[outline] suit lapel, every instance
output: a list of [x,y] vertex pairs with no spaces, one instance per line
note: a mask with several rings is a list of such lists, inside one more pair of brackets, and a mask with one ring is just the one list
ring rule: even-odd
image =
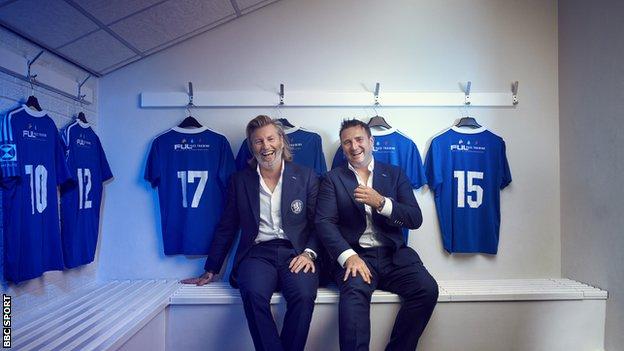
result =
[[363,213],[365,212],[363,204],[356,201],[354,195],[354,191],[358,186],[357,178],[353,172],[349,169],[347,164],[341,167],[341,175],[340,179],[346,191],[349,195],[354,205]]
[[375,162],[375,168],[373,172],[373,187],[379,194],[383,196],[387,196],[388,192],[387,191],[387,185],[388,187],[390,177],[386,168],[382,163]]
[[259,226],[259,208],[260,204],[259,191],[259,177],[255,169],[250,167],[246,169],[245,178],[245,187],[249,203],[251,207],[254,217],[257,226]]
[[290,211],[298,213],[302,212],[303,199],[296,198],[301,184],[301,177],[298,173],[294,171],[290,162],[284,162],[284,170],[282,176],[281,210],[282,220],[282,224]]

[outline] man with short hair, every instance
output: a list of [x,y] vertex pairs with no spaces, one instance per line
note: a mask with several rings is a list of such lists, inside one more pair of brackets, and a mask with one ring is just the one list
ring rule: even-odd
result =
[[[250,121],[246,130],[248,143],[254,156],[249,167],[234,174],[229,184],[226,208],[217,228],[205,266],[205,272],[201,277],[182,280],[188,284],[204,285],[213,281],[220,270],[237,232],[241,228],[241,238],[235,257],[230,281],[233,286],[239,288],[253,342],[256,350],[276,351],[283,350],[303,350],[307,339],[318,286],[318,274],[314,261],[320,249],[314,230],[314,216],[319,179],[312,169],[294,164],[285,134],[280,125],[267,116],[261,115]],[[279,334],[270,309],[270,300],[275,290],[280,290],[288,304],[282,330]]]
[[400,168],[375,161],[372,154],[374,139],[367,124],[357,120],[344,120],[341,126],[339,139],[348,163],[327,173],[319,189],[315,221],[318,235],[332,258],[338,262],[335,278],[340,291],[339,314],[339,337],[341,350],[368,350],[370,339],[370,304],[372,293],[378,288],[398,294],[402,300],[402,306],[396,318],[387,350],[415,350],[419,339],[433,312],[438,296],[438,285],[424,267],[417,253],[404,242],[401,227],[416,229],[422,224],[421,212],[408,179]]

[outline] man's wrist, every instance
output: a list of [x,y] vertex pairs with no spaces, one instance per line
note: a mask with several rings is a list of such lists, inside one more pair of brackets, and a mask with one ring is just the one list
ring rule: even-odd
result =
[[302,253],[307,256],[310,260],[314,261],[316,260],[316,256],[312,253],[314,252],[308,251],[307,250]]
[[385,204],[386,200],[386,198],[384,197],[382,197],[381,200],[376,208],[377,211],[380,212],[381,212]]

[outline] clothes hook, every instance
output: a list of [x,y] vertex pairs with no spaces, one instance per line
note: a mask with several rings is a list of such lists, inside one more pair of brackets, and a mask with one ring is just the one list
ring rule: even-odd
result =
[[465,96],[464,104],[466,105],[470,105],[471,103],[471,99],[470,95],[471,89],[471,81],[468,81],[464,90]]
[[512,101],[513,105],[517,105],[519,101],[518,100],[517,93],[518,95],[518,86],[519,82],[517,81],[516,81],[512,83]]
[[280,85],[280,94],[279,92],[280,100],[279,105],[284,105],[284,85],[282,82]]

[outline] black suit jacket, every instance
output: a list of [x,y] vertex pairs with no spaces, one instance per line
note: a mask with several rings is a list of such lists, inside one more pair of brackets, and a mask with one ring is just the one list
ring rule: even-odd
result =
[[[217,227],[204,268],[208,271],[219,272],[226,256],[239,229],[241,230],[241,239],[235,255],[234,264],[230,278],[230,283],[236,287],[236,277],[237,267],[253,245],[259,230],[260,203],[259,176],[255,168],[248,167],[232,175],[229,183],[226,207]],[[315,234],[314,227],[314,217],[318,188],[318,178],[312,169],[289,162],[285,162],[282,177],[281,209],[282,227],[286,235],[299,255],[305,248],[309,248],[319,253],[320,244]]]
[[[341,253],[348,249],[353,249],[357,252],[362,250],[359,240],[366,227],[366,215],[363,203],[357,203],[353,195],[358,183],[355,175],[346,164],[327,173],[319,189],[315,222],[316,228],[319,238],[327,249],[331,257],[336,260]],[[394,251],[393,262],[400,265],[421,261],[415,251],[405,245],[401,227],[413,229],[420,227],[422,220],[421,212],[408,179],[402,170],[395,166],[375,161],[373,173],[373,187],[380,195],[390,198],[393,206],[391,216],[387,218],[379,214],[373,209],[372,214],[372,221],[375,228],[393,244]]]

